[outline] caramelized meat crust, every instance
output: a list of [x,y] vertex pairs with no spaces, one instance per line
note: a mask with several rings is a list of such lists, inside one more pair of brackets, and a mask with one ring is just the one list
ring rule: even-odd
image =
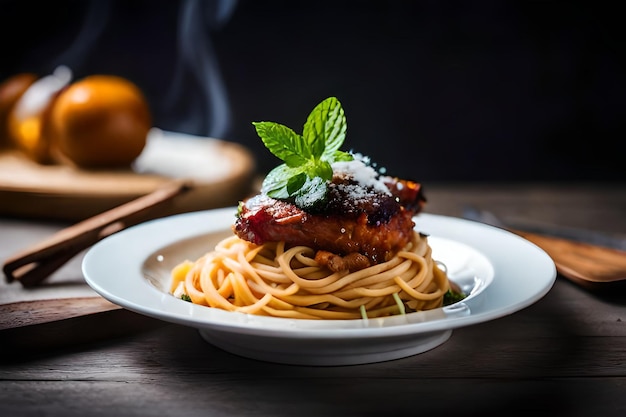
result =
[[[289,246],[303,245],[343,257],[352,254],[361,254],[368,258],[370,264],[376,264],[390,259],[410,242],[414,227],[413,216],[421,210],[425,202],[420,184],[386,177],[385,182],[389,190],[389,194],[371,189],[356,189],[357,185],[349,181],[339,180],[333,182],[329,190],[329,200],[324,209],[313,212],[307,212],[288,202],[274,199],[263,194],[256,195],[243,203],[233,229],[236,235],[243,239],[256,244],[277,241],[285,241]],[[345,263],[339,262],[335,258],[333,265],[355,265],[353,269],[360,269],[369,265],[361,261]],[[333,259],[329,256],[320,256],[319,259]]]

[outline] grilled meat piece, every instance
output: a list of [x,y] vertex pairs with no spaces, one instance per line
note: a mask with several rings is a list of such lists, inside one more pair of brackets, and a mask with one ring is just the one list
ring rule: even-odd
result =
[[[385,177],[384,182],[390,192],[385,193],[372,187],[363,187],[351,179],[334,178],[329,188],[329,199],[324,209],[313,212],[306,212],[288,201],[276,200],[261,193],[247,200],[243,204],[233,229],[236,235],[245,240],[258,244],[274,241],[285,241],[289,246],[302,245],[329,252],[341,256],[357,253],[364,255],[374,264],[387,261],[410,242],[414,228],[413,216],[421,210],[425,202],[420,184],[412,182]],[[367,263],[360,262],[358,269]],[[327,256],[319,259],[332,259]]]
[[318,250],[315,255],[315,261],[320,265],[324,265],[333,272],[344,271],[344,270],[355,271],[369,267],[371,263],[370,259],[364,255],[357,252],[350,253],[344,256],[337,255],[324,250]]

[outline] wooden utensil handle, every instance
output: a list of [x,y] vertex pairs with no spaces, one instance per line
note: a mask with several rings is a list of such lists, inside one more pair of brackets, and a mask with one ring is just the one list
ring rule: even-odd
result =
[[508,230],[528,240],[543,249],[553,260],[559,273],[564,276],[581,285],[590,285],[626,280],[626,252],[620,250],[574,241],[517,230],[510,229]]
[[8,282],[19,281],[24,287],[31,287],[38,284],[81,251],[110,235],[128,227],[149,219],[159,217],[164,211],[162,206],[178,195],[189,190],[193,186],[187,181],[182,180],[169,182],[151,193],[109,210],[78,223],[62,230],[34,246],[18,253],[8,258],[3,266],[3,271]]

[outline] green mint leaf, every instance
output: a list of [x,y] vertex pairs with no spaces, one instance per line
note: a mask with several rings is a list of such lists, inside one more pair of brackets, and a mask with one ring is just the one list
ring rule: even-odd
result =
[[350,154],[339,150],[345,139],[347,128],[346,118],[340,103],[335,97],[330,97],[318,104],[309,115],[303,129],[303,136],[299,135],[289,128],[274,122],[252,122],[257,133],[271,153],[282,160],[285,164],[275,167],[264,179],[261,192],[278,199],[291,199],[300,207],[312,207],[327,197],[328,181],[332,180],[333,173],[331,164],[336,161],[350,161],[354,157]]
[[324,159],[332,161],[332,157],[335,151],[339,149],[345,139],[347,128],[347,124],[344,112],[339,101],[334,97],[330,97],[318,104],[309,115],[303,129],[303,133],[304,141],[310,146],[312,155],[317,159]]
[[276,156],[282,160],[288,165],[292,167],[304,164],[310,156],[310,151],[303,138],[291,129],[283,125],[272,122],[253,122],[257,133],[267,148]]
[[263,181],[261,189],[261,192],[273,198],[280,199],[286,199],[290,197],[287,188],[288,182],[291,177],[298,175],[302,171],[298,168],[290,168],[285,164],[281,164],[270,171]]
[[307,178],[305,182],[295,195],[294,198],[294,203],[302,209],[311,211],[317,208],[320,204],[322,202],[326,200],[328,188],[326,182],[318,176],[313,178]]
[[307,180],[307,176],[303,171],[289,178],[286,188],[287,192],[290,196],[296,195],[306,182]]
[[335,151],[333,157],[333,162],[345,162],[354,160],[354,159],[353,155],[347,152],[339,151]]
[[305,171],[308,177],[311,179],[318,177],[325,181],[328,181],[332,179],[333,173],[332,167],[330,163],[326,161],[316,161],[315,163],[311,163],[304,166]]

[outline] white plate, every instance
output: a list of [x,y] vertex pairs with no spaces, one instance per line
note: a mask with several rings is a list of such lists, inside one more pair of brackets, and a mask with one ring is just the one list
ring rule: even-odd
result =
[[556,277],[555,265],[545,252],[526,240],[497,228],[466,220],[423,213],[415,218],[417,230],[428,234],[434,258],[446,264],[450,277],[472,292],[463,302],[439,309],[380,319],[358,320],[300,320],[265,317],[230,312],[197,305],[176,298],[168,293],[171,268],[185,259],[194,260],[214,247],[215,243],[232,233],[230,228],[234,220],[235,207],[177,215],[141,224],[115,234],[99,242],[88,251],[83,260],[83,270],[87,283],[104,298],[129,310],[167,321],[197,328],[205,340],[229,352],[249,358],[282,363],[306,365],[346,365],[378,362],[405,357],[424,352],[442,344],[450,337],[453,329],[494,319],[511,314],[536,302],[550,290]]

